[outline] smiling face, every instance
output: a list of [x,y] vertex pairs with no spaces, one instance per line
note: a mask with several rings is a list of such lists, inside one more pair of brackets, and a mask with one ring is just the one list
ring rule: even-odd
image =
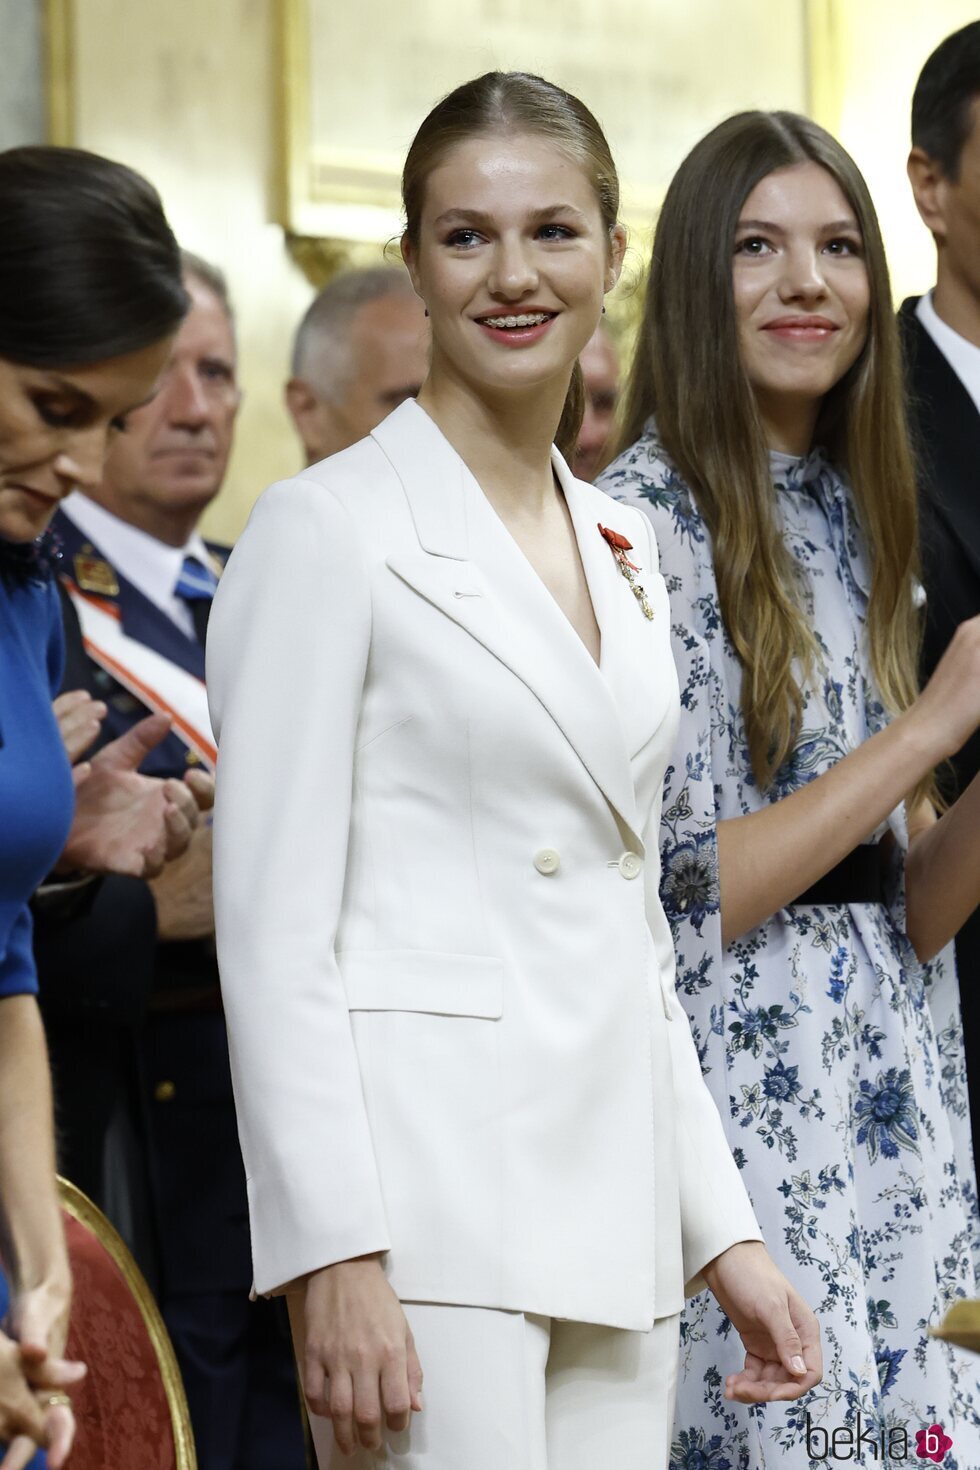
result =
[[857,361],[868,335],[870,288],[861,233],[854,211],[833,175],[812,161],[772,171],[751,191],[742,208],[734,242],[733,285],[741,358],[762,415],[770,447],[800,454],[808,450],[822,399]]
[[64,369],[34,368],[0,359],[0,537],[15,542],[28,542],[43,532],[59,503],[77,487],[87,489],[98,485],[110,440],[123,425],[127,415],[149,399],[170,352],[172,337],[145,348],[83,368]]
[[484,398],[552,385],[563,394],[574,362],[595,330],[604,295],[617,281],[626,239],[619,225],[611,232],[604,224],[595,190],[587,171],[558,145],[534,134],[486,133],[456,144],[427,178],[417,242],[403,241],[403,254],[432,321],[432,379],[451,379]]

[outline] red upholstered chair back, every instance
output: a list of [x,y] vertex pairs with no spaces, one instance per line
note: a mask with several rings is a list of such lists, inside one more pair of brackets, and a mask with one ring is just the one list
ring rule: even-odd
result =
[[196,1460],[185,1395],[169,1337],[145,1281],[119,1234],[86,1195],[63,1179],[58,1183],[75,1290],[67,1355],[87,1362],[89,1375],[72,1394],[77,1421],[77,1437],[69,1462],[74,1470],[196,1470]]

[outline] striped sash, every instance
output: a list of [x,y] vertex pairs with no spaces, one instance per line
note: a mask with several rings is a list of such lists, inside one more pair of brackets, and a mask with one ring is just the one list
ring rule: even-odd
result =
[[118,608],[111,602],[80,590],[69,578],[63,580],[78,614],[86,651],[95,662],[152,711],[171,716],[173,733],[196,755],[207,770],[214,772],[217,756],[216,744],[211,728],[204,682],[124,632]]

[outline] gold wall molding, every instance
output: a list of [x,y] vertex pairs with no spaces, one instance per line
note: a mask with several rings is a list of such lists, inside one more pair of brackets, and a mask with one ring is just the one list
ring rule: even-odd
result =
[[[363,242],[385,240],[399,232],[399,173],[360,159],[322,161],[312,143],[315,125],[313,91],[315,20],[328,8],[314,0],[274,0],[277,36],[277,121],[279,164],[276,193],[277,219],[290,236]],[[338,99],[338,109],[357,105],[358,72],[351,67],[351,96]],[[383,53],[370,52],[377,63]]]
[[303,42],[305,20],[304,7],[295,0],[274,0],[276,18],[275,35],[276,59],[276,114],[279,167],[276,171],[275,203],[278,221],[288,232],[298,223],[299,207],[305,193],[305,170],[301,142],[310,133],[308,88],[300,83],[305,69]]
[[73,0],[44,0],[42,14],[43,51],[44,58],[47,141],[51,144],[70,147],[74,144],[76,130],[74,68],[75,62]]
[[401,264],[399,252],[383,252],[376,242],[357,242],[313,236],[301,236],[287,231],[285,237],[288,254],[317,292],[337,275],[346,270],[377,266],[383,263]]

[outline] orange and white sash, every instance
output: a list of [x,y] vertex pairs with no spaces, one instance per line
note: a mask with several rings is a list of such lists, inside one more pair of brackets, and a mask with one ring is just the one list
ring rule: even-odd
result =
[[196,755],[207,770],[214,772],[218,751],[211,728],[204,682],[124,632],[119,610],[111,601],[83,592],[70,579],[64,578],[65,584],[79,617],[85,648],[90,657],[151,711],[171,716],[173,733]]

